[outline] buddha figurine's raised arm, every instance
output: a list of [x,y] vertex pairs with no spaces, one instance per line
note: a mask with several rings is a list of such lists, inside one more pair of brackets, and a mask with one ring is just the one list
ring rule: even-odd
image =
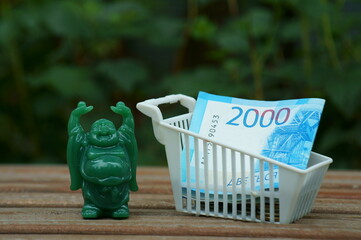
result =
[[82,149],[82,143],[85,137],[84,129],[82,127],[80,123],[80,116],[81,116],[91,111],[94,108],[91,106],[86,106],[86,102],[79,102],[76,109],[73,110],[70,116],[68,124],[68,132],[69,136],[67,148],[67,160],[69,168],[71,181],[70,190],[76,190],[80,188],[82,183],[82,178],[80,172],[80,156]]
[[131,166],[132,174],[132,178],[130,182],[130,191],[138,191],[138,186],[136,180],[136,176],[137,158],[138,154],[137,143],[135,138],[134,129],[134,120],[130,109],[122,102],[117,102],[116,106],[112,106],[111,109],[114,113],[121,115],[123,119],[122,125],[119,127],[118,131],[128,153]]

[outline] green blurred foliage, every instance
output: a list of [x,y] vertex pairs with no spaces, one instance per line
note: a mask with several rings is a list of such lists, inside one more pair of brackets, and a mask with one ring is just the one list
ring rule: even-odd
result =
[[166,161],[163,147],[155,140],[150,120],[134,109],[137,102],[174,93],[181,93],[195,97],[200,90],[222,95],[253,99],[275,100],[308,97],[319,97],[327,100],[316,141],[314,150],[334,158],[333,168],[361,169],[361,67],[361,2],[357,0],[262,0],[251,1],[223,0],[154,1],[140,0],[80,0],[76,1],[34,0],[1,0],[0,5],[0,107],[0,136],[2,163],[66,163],[65,154],[67,138],[67,121],[70,113],[80,99],[95,107],[94,111],[82,120],[85,128],[89,128],[92,121],[105,116],[120,124],[121,120],[112,115],[109,107],[121,99],[133,110],[140,153],[139,165],[165,165]]

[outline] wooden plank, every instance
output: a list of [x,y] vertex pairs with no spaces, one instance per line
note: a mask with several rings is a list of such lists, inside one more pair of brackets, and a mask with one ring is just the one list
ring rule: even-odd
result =
[[361,190],[361,171],[328,171],[325,176],[322,183],[321,188],[322,189],[344,189],[357,190]]
[[329,182],[324,182],[321,186],[322,189],[359,189],[360,191],[361,187],[361,180],[341,180],[343,181],[338,180],[336,181],[331,181],[333,182],[327,181]]
[[[118,239],[127,240],[142,240],[146,239],[151,240],[157,240],[161,239],[163,240],[174,239],[178,240],[199,239],[203,240],[212,239],[219,239],[216,237],[206,236],[164,236],[144,235],[140,236],[132,235],[122,235],[121,237],[118,235],[107,235],[101,234],[97,235],[79,234],[46,234],[48,235],[40,234],[4,234],[0,235],[0,239],[15,239],[20,240],[18,239],[27,240],[60,240],[58,239],[66,240],[70,240],[74,239],[79,240],[96,240],[100,239],[105,240],[120,240]],[[229,240],[236,239],[231,237],[226,237],[221,239]],[[236,238],[239,239],[250,239],[248,238]]]
[[8,208],[6,209],[0,209],[0,233],[21,234],[53,234],[57,233],[64,234],[109,234],[175,236],[206,236],[233,237],[288,238],[305,238],[309,239],[313,238],[336,239],[361,238],[361,223],[358,215],[339,215],[335,217],[334,215],[312,214],[306,218],[298,221],[294,224],[283,225],[252,223],[207,217],[198,217],[168,210],[140,209],[133,210],[129,219],[125,220],[102,219],[96,220],[83,220],[80,215],[77,209],[69,208]]
[[[66,165],[0,165],[0,182],[41,182],[45,181],[52,182],[69,182],[69,173],[68,169]],[[143,177],[140,179],[145,181],[149,180],[165,182],[169,182],[169,173],[167,168],[161,167],[138,167],[137,172],[138,175]]]
[[[80,192],[74,193],[39,193],[35,192],[25,193],[16,193],[12,192],[8,193],[0,193],[0,207],[37,207],[41,208],[45,207],[62,208],[66,207],[73,208],[81,208],[83,205],[83,200],[82,196]],[[152,194],[132,193],[130,197],[129,208],[136,208],[171,209],[175,208],[173,196],[169,194]]]
[[[48,182],[40,183],[25,182],[23,183],[16,183],[10,182],[12,183],[0,183],[0,192],[27,192],[50,193],[69,193],[73,192],[69,189],[69,184],[67,183]],[[136,192],[142,193],[163,194],[172,194],[172,191],[170,183],[161,185],[162,184],[154,184],[150,183],[146,184],[138,183],[140,189]],[[76,191],[80,193],[80,190]]]
[[361,180],[361,171],[357,170],[328,170],[327,175],[326,173],[325,179],[356,179]]
[[[74,194],[70,193],[0,193],[0,207],[48,207],[61,208],[65,207],[74,208],[81,208],[83,204],[83,199],[80,192]],[[349,200],[351,199],[342,200],[335,198],[317,198],[312,210],[313,213],[326,213],[361,214],[361,200]],[[173,196],[169,194],[152,194],[132,193],[130,202],[129,203],[130,208],[151,209],[149,208],[158,209],[173,209],[175,208]]]
[[361,189],[326,189],[322,188],[319,190],[318,197],[323,198],[330,198],[349,199],[361,199]]
[[[31,166],[27,167],[21,166],[0,166],[0,192],[70,192],[69,187],[69,179],[66,166],[60,165],[62,166]],[[341,198],[350,196],[359,200],[361,196],[361,176],[360,172],[351,172],[350,177],[352,179],[345,179],[348,177],[346,172],[329,171],[321,187],[321,190],[319,194],[320,197],[328,197],[326,196]],[[138,181],[141,193],[148,193],[171,194],[171,187],[167,168],[143,168],[138,169]],[[336,175],[339,173],[343,175],[340,176]]]
[[361,240],[361,171],[329,171],[326,175],[311,213],[292,224],[284,225],[265,224],[235,221],[221,218],[205,217],[199,217],[175,211],[169,176],[167,168],[157,168],[139,167],[138,174],[139,192],[132,193],[130,203],[131,217],[126,220],[103,219],[95,220],[83,220],[80,213],[83,201],[80,191],[72,192],[68,189],[69,183],[68,169],[65,165],[53,166],[23,166],[1,165],[0,170],[0,233],[7,234],[0,237],[20,236],[28,236],[37,239],[59,236],[54,234],[64,234],[71,239],[80,239],[88,237],[88,233],[98,236],[106,236],[111,239],[117,235],[122,235],[134,239],[133,234],[142,237],[178,237],[182,239],[200,236],[205,238],[214,237],[291,238],[336,239],[357,238]]
[[[0,181],[8,179],[24,179],[32,181],[35,180],[41,181],[45,179],[53,179],[56,181],[63,181],[69,179],[69,174],[68,169],[66,165],[0,165]],[[329,170],[324,178],[324,182],[331,181],[340,180],[361,180],[361,171],[347,171]],[[153,178],[160,178],[169,179],[169,173],[167,167],[147,167],[141,166],[137,168],[137,173],[141,176],[150,176]]]
[[343,200],[332,198],[317,198],[314,204],[312,209],[312,213],[320,213],[331,214],[329,213],[338,214],[357,214],[361,215],[361,200],[348,200],[350,199]]
[[[0,192],[31,192],[54,193],[58,192],[65,193],[70,193],[69,182],[0,182]],[[341,188],[337,187],[331,188],[330,187],[326,188],[321,187],[319,192],[318,197],[327,198],[354,199],[361,199],[361,188],[355,188],[351,187],[345,188]],[[139,193],[160,194],[172,194],[172,191],[170,182],[158,183],[160,182],[146,181],[140,181],[143,179],[139,176]]]
[[[69,184],[69,175],[67,167],[65,165],[45,166],[42,165],[38,166],[31,165],[27,166],[21,165],[0,165],[0,183],[45,183],[56,182]],[[323,181],[322,188],[342,188],[361,189],[361,171],[328,171]],[[145,184],[149,183],[154,184],[170,184],[170,179],[168,169],[164,167],[139,167],[137,171],[138,175],[138,180],[140,184]]]
[[[27,166],[22,166],[4,165],[0,167],[0,192],[43,192],[45,193],[60,192],[66,193],[71,192],[69,188],[70,183],[68,171],[66,165],[48,166],[35,166],[31,165]],[[139,167],[138,170],[137,182],[140,187],[139,192],[142,193],[168,194],[172,194],[171,185],[167,168]]]
[[[28,192],[51,193],[77,193],[82,190],[72,191],[68,188],[69,184],[57,183],[0,183],[0,192]],[[145,185],[143,184],[138,184],[140,189],[136,192],[143,193],[168,194],[172,194],[171,184],[160,185],[150,184]]]

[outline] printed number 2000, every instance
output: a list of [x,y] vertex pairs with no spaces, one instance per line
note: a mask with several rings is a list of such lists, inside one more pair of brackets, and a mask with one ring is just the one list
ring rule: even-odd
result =
[[[263,111],[260,116],[260,112],[257,109],[251,108],[247,110],[246,110],[243,117],[243,125],[248,128],[254,127],[258,122],[260,126],[260,127],[264,128],[270,126],[273,122],[273,120],[276,125],[281,125],[287,122],[289,118],[290,114],[290,108],[282,108],[277,111],[277,113],[272,109],[268,109],[264,111]],[[233,118],[226,123],[226,124],[235,126],[239,126],[241,124],[236,122],[238,119],[242,117],[243,113],[243,109],[240,107],[234,106],[236,107],[232,107],[232,109],[238,110],[238,114]],[[285,115],[282,120],[281,118],[280,120],[280,115],[283,113]],[[250,118],[250,113],[252,117],[253,115],[253,120],[251,116]],[[265,120],[268,119],[268,121]]]

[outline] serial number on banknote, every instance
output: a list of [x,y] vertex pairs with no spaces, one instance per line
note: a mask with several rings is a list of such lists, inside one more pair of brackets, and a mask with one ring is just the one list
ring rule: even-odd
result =
[[[213,138],[214,138],[217,131],[218,123],[219,125],[220,116],[216,114],[213,114],[212,118],[211,123],[208,130],[208,137]],[[211,152],[211,148],[213,145],[213,143],[211,142],[207,142],[207,154],[209,155]],[[204,164],[204,155],[202,158],[201,164]]]
[[211,123],[210,127],[208,131],[208,137],[215,137],[215,136],[217,129],[220,117],[219,115],[214,114],[212,117]]

